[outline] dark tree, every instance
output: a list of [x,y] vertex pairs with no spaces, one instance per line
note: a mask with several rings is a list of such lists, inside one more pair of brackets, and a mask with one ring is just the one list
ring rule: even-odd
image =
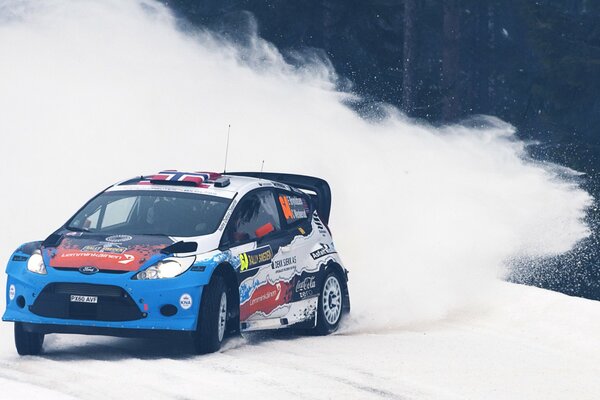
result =
[[412,115],[415,107],[415,92],[417,88],[416,70],[417,60],[418,36],[418,32],[416,28],[417,10],[417,0],[404,0],[404,21],[403,56],[403,70],[402,93],[402,108],[408,115]]
[[[305,58],[296,56],[306,50],[327,55],[341,79],[337,80],[342,90],[351,90],[363,99],[351,105],[364,114],[379,110],[373,103],[384,102],[398,106],[412,116],[433,122],[452,121],[474,114],[494,115],[514,125],[521,138],[544,143],[528,147],[534,157],[557,162],[586,173],[586,188],[600,200],[600,0],[256,0],[162,0],[193,25],[207,27],[242,45],[248,42],[248,35],[256,25],[259,35],[276,46],[291,64],[302,63]],[[579,254],[556,261],[555,273],[540,276],[552,276],[553,281],[529,280],[532,284],[599,299],[600,251],[589,250],[600,248],[596,242],[587,247],[585,259]],[[600,239],[600,212],[597,207],[591,214],[595,241]],[[576,262],[580,272],[576,277],[571,271]]]
[[443,103],[442,116],[444,120],[451,120],[457,118],[460,113],[460,91],[459,93],[460,79],[460,9],[459,0],[444,0],[443,11],[443,53],[442,76],[442,85]]

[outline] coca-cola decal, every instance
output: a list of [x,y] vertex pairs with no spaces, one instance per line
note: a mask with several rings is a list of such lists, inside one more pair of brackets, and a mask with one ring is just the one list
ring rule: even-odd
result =
[[312,275],[308,276],[302,275],[297,278],[295,285],[295,293],[302,299],[312,296],[317,294],[316,287],[317,289],[317,283],[316,276]]

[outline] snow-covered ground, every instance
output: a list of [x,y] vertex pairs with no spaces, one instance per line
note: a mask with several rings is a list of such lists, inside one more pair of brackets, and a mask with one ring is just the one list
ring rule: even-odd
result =
[[45,354],[38,357],[19,357],[13,349],[11,324],[2,323],[0,355],[0,398],[42,398],[48,399],[166,398],[323,399],[597,399],[600,392],[600,303],[533,288],[504,283],[495,288],[494,304],[467,312],[463,312],[443,321],[391,330],[355,333],[350,329],[328,337],[302,337],[283,332],[232,340],[220,353],[204,356],[187,356],[184,347],[161,341],[60,335],[48,336]]

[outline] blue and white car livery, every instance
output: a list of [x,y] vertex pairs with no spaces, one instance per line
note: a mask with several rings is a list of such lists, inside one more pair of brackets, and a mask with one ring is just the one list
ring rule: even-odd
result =
[[2,320],[15,322],[15,344],[19,354],[38,354],[42,349],[45,333],[77,333],[121,336],[184,335],[190,337],[195,353],[217,351],[227,335],[246,331],[296,326],[315,329],[320,335],[335,331],[350,305],[347,284],[347,273],[336,250],[328,227],[331,199],[329,184],[320,178],[278,173],[219,173],[163,171],[158,174],[138,177],[113,185],[89,201],[63,226],[43,241],[24,244],[13,253],[7,267],[6,310]]

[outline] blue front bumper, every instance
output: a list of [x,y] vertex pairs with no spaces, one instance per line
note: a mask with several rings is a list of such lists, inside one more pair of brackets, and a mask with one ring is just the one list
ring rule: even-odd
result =
[[[35,274],[27,270],[26,261],[15,261],[16,257],[11,257],[7,270],[6,310],[2,320],[34,324],[110,328],[181,331],[191,331],[196,329],[203,288],[209,281],[212,268],[206,268],[202,270],[192,269],[175,278],[151,280],[137,280],[131,279],[135,272],[121,273],[99,273],[92,275],[84,275],[76,271],[68,271],[49,268],[46,275]],[[121,288],[126,295],[139,311],[140,319],[121,321],[107,321],[88,319],[56,318],[41,316],[31,311],[32,307],[44,288],[51,283],[62,285],[71,284],[106,285]],[[161,315],[161,307],[172,304],[177,311],[174,316]],[[16,255],[26,259],[28,255],[17,252]],[[98,303],[102,302],[102,298],[98,296]],[[64,304],[65,308],[70,304]]]

